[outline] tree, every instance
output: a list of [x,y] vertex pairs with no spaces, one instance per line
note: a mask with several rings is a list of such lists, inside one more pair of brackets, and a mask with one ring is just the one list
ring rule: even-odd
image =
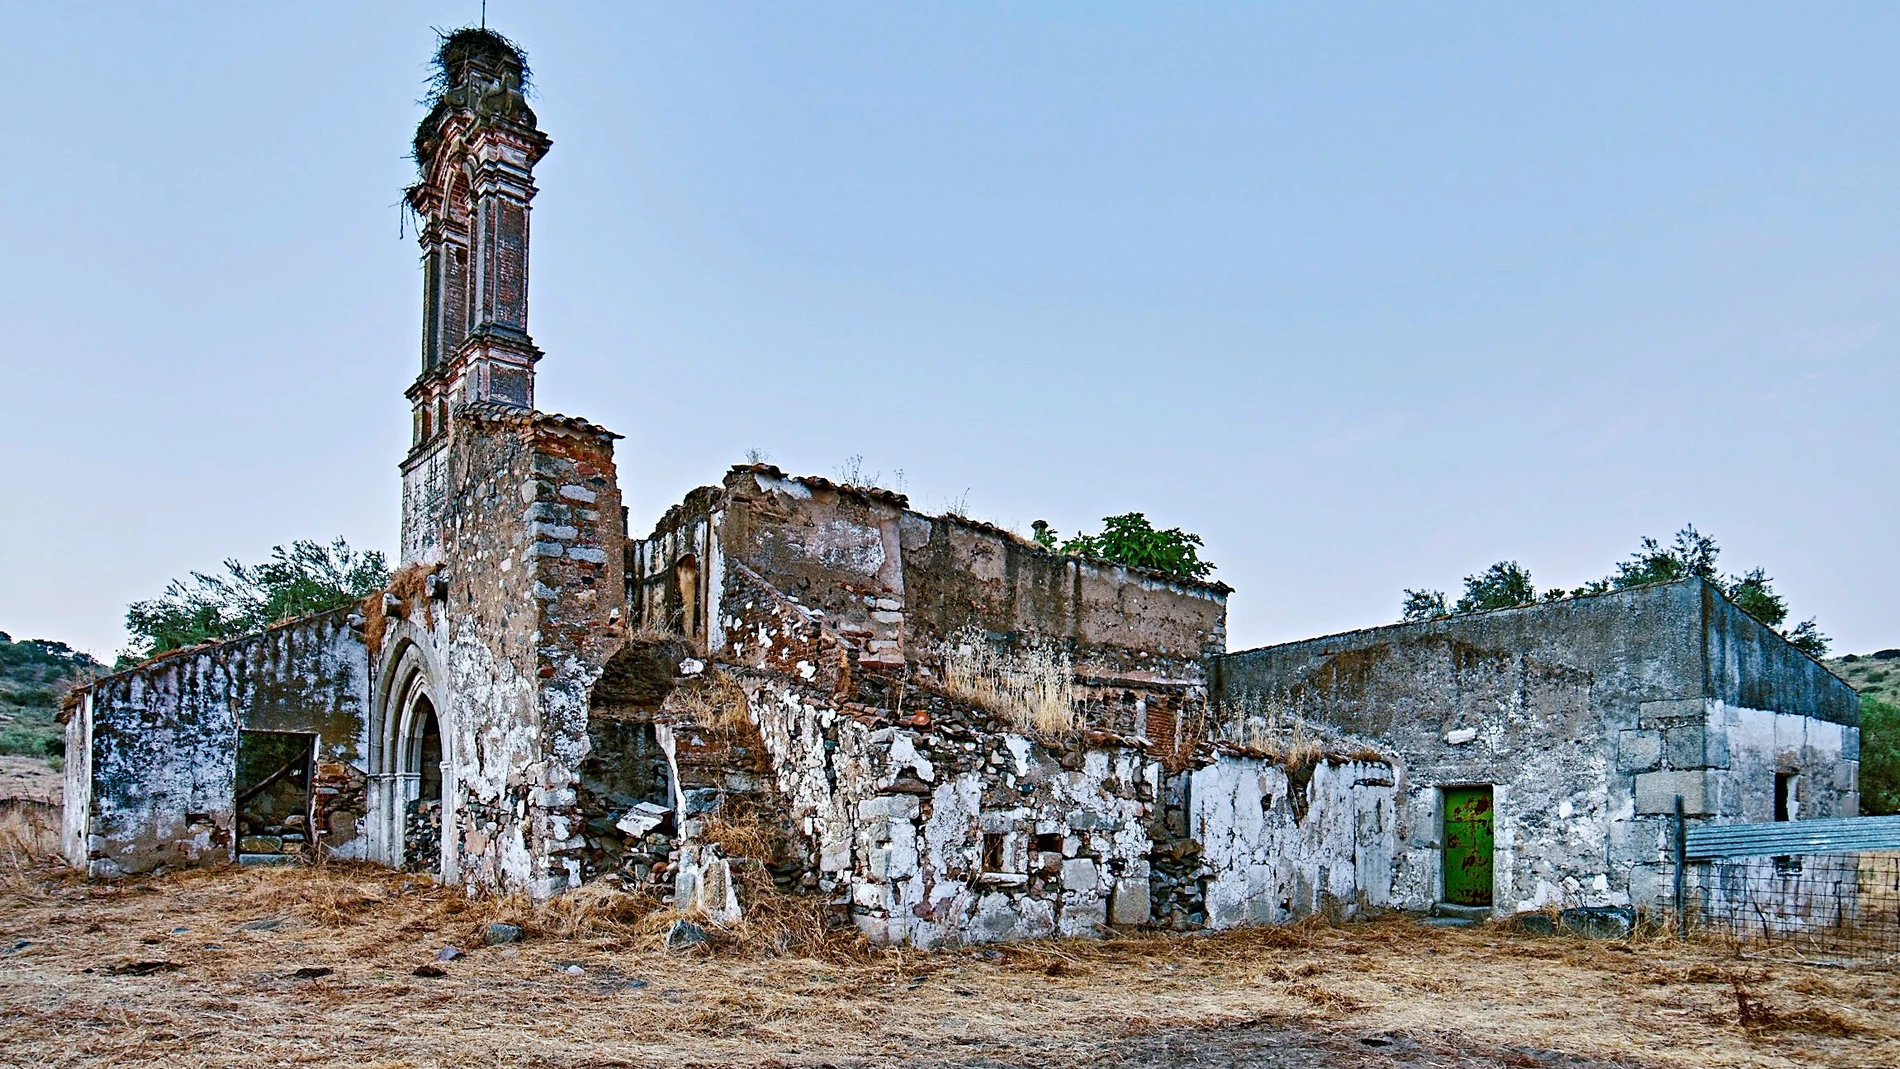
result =
[[1449,615],[1446,603],[1446,596],[1442,591],[1432,590],[1414,590],[1407,588],[1404,592],[1404,599],[1402,605],[1402,619],[1408,622],[1416,622],[1440,618]]
[[299,539],[289,547],[273,547],[270,560],[257,565],[245,565],[231,558],[224,562],[225,575],[190,572],[190,582],[172,580],[159,598],[134,603],[127,609],[126,624],[134,639],[133,655],[142,658],[206,641],[228,638],[260,630],[278,621],[330,610],[361,600],[388,584],[390,575],[383,554],[376,551],[354,551],[341,537],[328,545]]
[[1785,600],[1773,591],[1763,569],[1755,568],[1739,577],[1731,577],[1725,588],[1725,593],[1736,606],[1769,627],[1778,627],[1788,615]]
[[1900,707],[1863,695],[1860,700],[1861,732],[1860,770],[1861,814],[1873,816],[1900,814]]
[[[1666,546],[1646,535],[1629,560],[1617,563],[1613,574],[1567,591],[1561,588],[1544,591],[1543,600],[1550,601],[1696,577],[1712,583],[1740,609],[1774,631],[1806,654],[1818,658],[1824,655],[1831,644],[1812,618],[1787,629],[1781,628],[1789,613],[1785,599],[1773,590],[1772,581],[1761,567],[1724,578],[1718,567],[1720,548],[1715,539],[1686,524]],[[1528,573],[1514,561],[1501,561],[1480,575],[1465,577],[1466,594],[1446,613],[1440,592],[1404,590],[1403,619],[1409,621],[1476,612],[1531,603],[1537,598]]]
[[1512,559],[1491,565],[1485,572],[1464,578],[1465,593],[1452,608],[1452,614],[1461,615],[1529,604],[1535,600],[1535,589],[1531,581],[1530,573]]
[[1699,533],[1691,523],[1676,534],[1670,547],[1664,548],[1653,537],[1645,536],[1641,539],[1641,548],[1633,554],[1630,561],[1619,563],[1609,581],[1616,589],[1679,580],[1693,575],[1715,583],[1719,581],[1716,566],[1719,548],[1713,538]]
[[1819,630],[1815,620],[1810,618],[1796,625],[1792,630],[1779,632],[1788,641],[1797,648],[1817,660],[1825,656],[1832,642]]
[[1060,545],[1061,552],[1096,558],[1191,579],[1202,579],[1215,570],[1215,565],[1200,558],[1197,547],[1204,545],[1200,536],[1176,528],[1157,530],[1141,512],[1103,518],[1103,531],[1094,535],[1082,533]]

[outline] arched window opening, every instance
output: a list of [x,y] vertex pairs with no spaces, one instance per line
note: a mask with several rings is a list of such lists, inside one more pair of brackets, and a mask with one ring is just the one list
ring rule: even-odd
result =
[[418,700],[416,716],[418,723],[418,749],[419,799],[425,802],[440,802],[442,798],[443,777],[442,772],[443,751],[439,726],[432,702],[425,696]]

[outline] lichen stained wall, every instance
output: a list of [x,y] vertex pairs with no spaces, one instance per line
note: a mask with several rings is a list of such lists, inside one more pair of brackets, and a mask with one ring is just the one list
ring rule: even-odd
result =
[[857,649],[865,671],[933,673],[946,640],[974,632],[1005,646],[1036,639],[1060,642],[1072,658],[1083,705],[1093,726],[1132,735],[1172,734],[1205,700],[1208,660],[1224,650],[1226,587],[1055,553],[996,527],[955,516],[927,516],[911,511],[904,496],[877,489],[839,486],[818,478],[790,478],[769,464],[735,467],[720,487],[696,490],[632,550],[631,599],[643,623],[684,629],[714,650],[723,645],[718,614],[704,611],[724,580],[725,560],[739,561],[817,616]]
[[[630,551],[630,599],[645,626],[687,630],[736,672],[772,763],[777,794],[790,808],[825,893],[841,897],[857,926],[878,941],[928,945],[1103,932],[1110,924],[1150,924],[1153,825],[1174,837],[1162,821],[1161,784],[1172,775],[1142,733],[1164,722],[1166,752],[1179,750],[1182,713],[1205,697],[1205,657],[1224,642],[1224,587],[1174,581],[1109,564],[1059,556],[993,527],[909,512],[901,495],[784,476],[768,466],[735,468],[722,487],[697,490]],[[1072,657],[1084,714],[1083,727],[1061,739],[1043,740],[946,691],[939,673],[944,642],[972,634],[1007,648],[1026,641],[1055,642]],[[703,897],[711,854],[700,853],[682,871],[680,898]],[[717,593],[718,612],[693,604]]]
[[[1851,776],[1858,735],[1836,723],[1840,695],[1791,646],[1754,625],[1699,579],[1464,617],[1372,629],[1229,655],[1221,665],[1228,700],[1266,702],[1392,752],[1403,787],[1395,902],[1408,908],[1427,908],[1442,895],[1440,808],[1443,787],[1467,784],[1494,785],[1495,908],[1504,911],[1560,906],[1628,906],[1660,903],[1670,880],[1675,796],[1682,795],[1691,819],[1736,820],[1772,804],[1773,775],[1729,758],[1763,749],[1749,738],[1775,737],[1777,760],[1803,764],[1818,799],[1815,815],[1847,806],[1838,785]],[[1773,696],[1789,720],[1771,728],[1711,692]]]
[[622,614],[624,531],[609,434],[581,421],[494,405],[459,409],[452,449],[447,586],[439,637],[446,673],[445,749],[454,763],[458,802],[449,836],[463,881],[476,888],[525,890],[542,897],[579,883],[583,844],[575,786],[587,746],[588,690],[625,632]]
[[67,808],[86,814],[84,863],[90,875],[111,876],[231,859],[235,821],[233,805],[239,730],[298,732],[316,735],[317,775],[312,785],[311,825],[318,848],[336,857],[360,857],[370,671],[362,636],[347,624],[348,610],[338,610],[282,624],[250,637],[178,651],[94,682],[73,711],[67,736],[83,746],[78,764],[88,777],[67,777]]

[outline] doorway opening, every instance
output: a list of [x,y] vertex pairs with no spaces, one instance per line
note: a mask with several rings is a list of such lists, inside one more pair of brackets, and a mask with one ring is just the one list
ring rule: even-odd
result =
[[404,868],[420,872],[438,872],[440,867],[443,797],[443,748],[439,721],[430,698],[424,694],[417,696],[410,712],[410,734],[405,747],[405,772],[413,776],[416,787],[415,797],[408,803],[404,826]]
[[311,789],[315,735],[303,733],[240,730],[237,750],[234,807],[238,832],[236,852],[240,864],[279,864],[306,856],[311,852]]
[[1487,908],[1493,905],[1494,875],[1493,871],[1494,827],[1493,787],[1489,785],[1468,785],[1443,788],[1443,843],[1444,901],[1450,905]]

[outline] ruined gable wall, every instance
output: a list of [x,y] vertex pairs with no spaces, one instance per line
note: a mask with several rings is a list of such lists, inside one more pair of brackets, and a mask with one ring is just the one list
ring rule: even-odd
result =
[[442,662],[448,671],[444,723],[459,796],[450,836],[464,880],[481,887],[552,893],[579,881],[576,770],[586,747],[587,691],[619,640],[624,532],[609,435],[581,423],[534,413],[474,411],[456,427],[451,468],[447,601],[444,610]]
[[367,649],[346,620],[349,610],[337,610],[280,625],[258,635],[170,654],[93,683],[68,724],[68,738],[82,744],[87,779],[67,778],[67,807],[87,814],[83,860],[92,875],[111,876],[173,866],[229,861],[235,829],[234,795],[239,730],[300,732],[317,735],[317,777],[313,784],[313,824],[322,847],[337,857],[359,857],[370,678]]
[[[733,565],[723,610],[740,681],[771,762],[773,782],[806,843],[822,892],[848,901],[853,923],[879,944],[909,942],[921,946],[1102,933],[1110,922],[1144,924],[1149,920],[1148,824],[1161,770],[1138,746],[1073,740],[1060,749],[994,726],[989,718],[929,693],[909,692],[898,708],[865,705],[852,682],[853,657],[822,619],[785,597],[743,565]],[[688,869],[681,884],[680,902],[692,902],[700,878]]]
[[634,627],[682,635],[710,650],[724,645],[718,634],[718,613],[707,610],[719,602],[720,563],[719,527],[723,518],[724,491],[716,487],[699,487],[667,512],[647,538],[628,543],[626,575],[630,619]]
[[1225,587],[1173,579],[1112,564],[1052,553],[996,528],[955,517],[927,517],[908,510],[899,494],[834,487],[822,480],[789,480],[774,468],[737,468],[728,476],[718,542],[721,555],[744,563],[801,604],[822,613],[828,624],[863,651],[863,664],[871,670],[898,671],[910,664],[932,667],[946,638],[972,630],[989,634],[991,641],[1054,640],[1070,651],[1092,724],[1125,734],[1174,735],[1183,712],[1205,698],[1207,659],[1225,649]]
[[1853,688],[1768,628],[1733,605],[1713,587],[1703,583],[1700,594],[1705,625],[1707,696],[1737,707],[1809,716],[1845,727],[1859,727],[1858,697]]
[[[1659,707],[1653,711],[1661,730],[1666,772],[1638,778],[1639,794],[1684,793],[1713,819],[1723,822],[1763,822],[1775,820],[1775,783],[1778,775],[1794,775],[1790,817],[1801,819],[1858,816],[1859,715],[1858,696],[1849,685],[1722,597],[1712,586],[1702,591],[1705,637],[1706,696],[1700,708]],[[1639,799],[1639,811],[1657,799]]]

